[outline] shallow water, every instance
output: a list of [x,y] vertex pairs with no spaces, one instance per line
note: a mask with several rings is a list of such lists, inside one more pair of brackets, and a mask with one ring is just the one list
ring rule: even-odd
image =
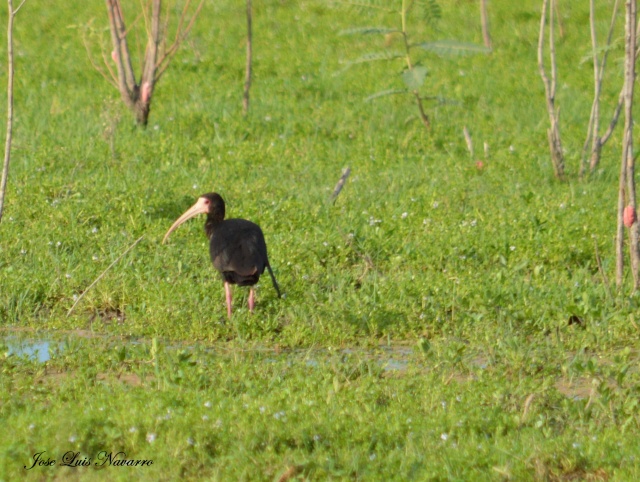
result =
[[50,360],[50,350],[52,342],[46,339],[40,339],[20,338],[11,335],[4,338],[4,342],[8,349],[8,354],[23,357],[43,363]]
[[[308,366],[318,368],[325,361],[336,356],[341,357],[349,357],[353,356],[376,361],[385,371],[403,371],[408,368],[409,360],[414,352],[412,348],[404,346],[382,346],[375,350],[369,350],[361,348],[346,348],[334,350],[322,348],[310,350],[306,349],[286,351],[269,356],[265,361],[276,362],[283,357],[289,358],[291,362],[302,361]],[[59,334],[55,334],[50,337],[43,335],[36,337],[23,336],[22,334],[5,334],[0,334],[0,346],[2,341],[7,349],[8,354],[43,363],[49,361],[52,356],[52,348],[58,355],[69,345],[60,341]],[[67,338],[72,339],[74,343],[82,343],[89,338],[85,335],[67,334]],[[200,347],[196,345],[164,345],[164,349],[194,349]],[[130,340],[124,344],[133,345],[143,345],[146,341]],[[206,352],[217,351],[214,347],[205,347]],[[255,351],[263,351],[262,348]]]

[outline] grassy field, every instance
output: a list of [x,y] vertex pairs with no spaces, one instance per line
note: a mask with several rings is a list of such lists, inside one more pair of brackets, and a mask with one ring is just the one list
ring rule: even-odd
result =
[[[429,75],[423,92],[443,100],[426,104],[434,128],[425,131],[411,98],[397,95],[364,102],[370,94],[402,86],[402,63],[345,64],[373,51],[402,49],[396,37],[339,35],[343,28],[399,24],[399,15],[309,0],[267,0],[255,2],[255,77],[250,117],[243,119],[241,101],[244,70],[244,6],[237,2],[207,2],[190,38],[156,88],[148,129],[137,129],[114,89],[91,67],[82,39],[85,34],[95,56],[108,35],[104,3],[35,2],[28,0],[16,19],[16,124],[9,189],[0,233],[0,480],[180,480],[640,480],[639,297],[610,290],[596,264],[596,245],[607,277],[613,279],[620,129],[604,149],[602,165],[587,182],[576,178],[592,97],[588,6],[583,3],[559,6],[564,33],[558,40],[558,97],[569,175],[567,182],[555,181],[548,153],[543,86],[536,65],[540,1],[492,0],[490,6],[494,51],[489,55],[451,57],[423,56]],[[230,216],[251,219],[262,226],[284,298],[278,300],[267,276],[259,285],[256,314],[248,314],[246,289],[235,289],[233,320],[226,319],[223,286],[210,264],[202,220],[188,222],[162,246],[162,235],[200,193],[221,192]],[[433,28],[415,17],[409,20],[415,40],[453,39],[481,43],[477,1],[441,1],[442,18]],[[622,83],[622,23],[619,19],[603,93],[604,118],[607,122]],[[144,239],[103,277],[67,317],[67,311],[95,278],[141,235]],[[129,460],[153,460],[151,465],[123,468],[98,457],[122,451]],[[20,348],[39,340],[50,347],[46,362],[20,355]],[[598,35],[605,37],[613,1],[598,2]],[[334,205],[328,199],[345,166],[353,172]],[[91,459],[91,467],[61,467],[65,452],[78,453],[76,461]],[[466,125],[473,138],[477,155],[470,157],[462,133]],[[26,469],[42,451],[55,465]]]

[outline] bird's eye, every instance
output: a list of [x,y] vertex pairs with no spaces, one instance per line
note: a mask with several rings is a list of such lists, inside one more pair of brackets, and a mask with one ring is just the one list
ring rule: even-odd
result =
[[208,205],[210,202],[208,199],[205,199],[204,202],[204,204]]

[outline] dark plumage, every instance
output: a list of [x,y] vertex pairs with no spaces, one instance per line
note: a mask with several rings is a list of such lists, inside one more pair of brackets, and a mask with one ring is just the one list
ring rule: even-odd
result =
[[209,193],[201,196],[195,204],[174,222],[163,239],[163,243],[174,230],[185,221],[199,214],[206,213],[205,232],[210,241],[210,254],[213,265],[221,273],[225,286],[228,317],[231,317],[231,284],[236,284],[240,286],[250,286],[249,303],[250,312],[253,312],[255,297],[254,286],[267,268],[279,298],[280,291],[274,275],[268,262],[267,249],[262,230],[258,225],[250,221],[242,219],[225,219],[225,202],[218,193]]

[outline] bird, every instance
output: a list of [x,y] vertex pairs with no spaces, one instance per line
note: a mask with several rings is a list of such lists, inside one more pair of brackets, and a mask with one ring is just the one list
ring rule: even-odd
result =
[[266,244],[262,230],[258,225],[248,220],[235,218],[231,219],[225,219],[225,203],[220,194],[213,192],[199,196],[195,204],[180,216],[172,225],[166,233],[162,241],[163,245],[171,233],[186,221],[200,214],[206,214],[205,231],[210,243],[209,249],[211,260],[215,269],[220,273],[224,282],[228,319],[232,316],[232,298],[231,285],[250,286],[248,305],[252,314],[255,306],[255,286],[266,267],[279,299],[282,295],[268,260]]

